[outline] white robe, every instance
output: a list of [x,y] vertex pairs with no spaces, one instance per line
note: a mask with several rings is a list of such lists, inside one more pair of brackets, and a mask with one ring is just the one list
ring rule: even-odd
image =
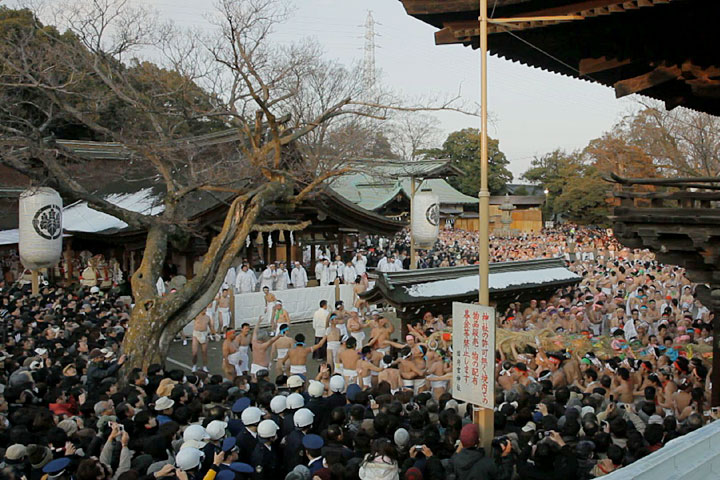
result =
[[236,281],[236,271],[234,267],[230,267],[227,272],[223,283],[229,286],[234,286]]
[[307,284],[308,280],[307,273],[303,267],[295,267],[291,273],[291,282],[295,288],[305,288]]
[[250,270],[246,271],[241,270],[236,277],[235,288],[237,292],[242,293],[248,293],[253,292],[256,283],[254,274]]
[[275,290],[284,290],[288,289],[288,285],[290,280],[287,270],[276,270]]
[[321,286],[326,286],[330,284],[330,269],[321,263],[317,265],[315,270],[316,278],[319,282]]
[[343,273],[343,280],[345,284],[350,284],[355,283],[355,280],[357,276],[357,272],[353,266],[345,266]]
[[382,257],[384,258],[381,258],[377,265],[377,271],[384,273],[387,272],[393,271],[392,269],[391,271],[391,266],[386,257]]
[[391,268],[389,271],[394,272],[398,272],[403,270],[402,261],[398,259],[394,259],[396,260],[388,266]]
[[277,275],[277,271],[271,270],[268,266],[262,273],[260,279],[260,290],[262,291],[264,287],[268,287],[271,290],[273,290],[274,285]]
[[357,275],[362,275],[366,273],[367,258],[363,255],[359,260],[356,255],[352,260],[353,265],[356,271]]
[[159,297],[165,295],[166,291],[166,286],[164,280],[160,276],[157,281],[156,286],[158,293]]

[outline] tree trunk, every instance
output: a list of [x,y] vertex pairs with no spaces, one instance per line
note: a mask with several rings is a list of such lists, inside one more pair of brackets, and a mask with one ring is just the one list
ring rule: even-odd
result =
[[135,302],[123,343],[123,352],[130,357],[124,366],[126,372],[133,368],[142,368],[145,372],[151,363],[164,364],[170,344],[178,333],[211,303],[221,286],[227,271],[245,243],[246,238],[265,204],[287,195],[289,187],[279,182],[270,182],[252,197],[233,201],[229,209],[221,232],[213,239],[203,262],[195,276],[176,292],[162,297],[158,296],[156,286],[167,252],[168,233],[163,225],[154,226],[149,229],[141,265],[132,278],[132,289]]

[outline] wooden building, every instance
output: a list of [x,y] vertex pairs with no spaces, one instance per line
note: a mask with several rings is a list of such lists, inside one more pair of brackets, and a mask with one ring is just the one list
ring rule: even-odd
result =
[[[377,279],[373,288],[360,296],[370,303],[382,303],[389,304],[396,308],[397,313],[404,321],[421,318],[424,311],[429,310],[436,314],[451,314],[453,302],[472,302],[478,300],[478,266],[474,266],[424,269],[380,274]],[[505,308],[509,303],[519,301],[525,302],[531,299],[546,298],[553,295],[557,290],[577,284],[583,279],[566,268],[564,260],[557,258],[489,264],[489,286],[491,303],[499,309]]]
[[[447,182],[448,177],[464,174],[447,161],[431,159],[415,161],[411,163],[395,160],[372,160],[372,169],[362,169],[362,163],[358,161],[358,167],[351,173],[335,179],[331,185],[338,194],[361,207],[391,218],[409,220],[410,204],[414,181],[416,190],[429,189],[438,196],[440,203],[440,223],[442,227],[474,231],[478,229],[478,198],[464,194]],[[516,208],[512,212],[512,229],[522,232],[540,231],[542,227],[542,214],[541,207],[545,200],[545,196],[529,195],[511,195],[510,200]],[[500,227],[501,212],[498,207],[507,197],[499,195],[490,197],[491,231]]]

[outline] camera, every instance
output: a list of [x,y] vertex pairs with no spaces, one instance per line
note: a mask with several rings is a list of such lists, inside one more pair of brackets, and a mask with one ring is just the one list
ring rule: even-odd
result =
[[502,452],[502,451],[505,446],[509,441],[509,440],[507,436],[499,436],[501,437],[494,438],[491,443],[492,448],[498,451],[498,452]]

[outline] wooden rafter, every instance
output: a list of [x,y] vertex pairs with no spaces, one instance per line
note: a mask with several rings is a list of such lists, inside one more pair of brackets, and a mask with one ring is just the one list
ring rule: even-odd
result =
[[[547,17],[547,20],[513,23],[492,24],[488,26],[488,33],[493,34],[539,28],[558,24],[563,22],[550,17],[563,15],[589,18],[614,14],[658,4],[668,3],[674,0],[635,0],[629,1],[607,0],[588,0],[580,2],[576,2],[566,5],[528,12],[524,12],[515,17]],[[469,43],[472,38],[479,35],[479,25],[476,19],[470,20],[456,20],[444,22],[443,27],[435,36],[436,44],[441,45],[457,43]],[[402,0],[408,13],[412,15],[435,14],[453,12],[472,12],[476,2],[458,1],[448,1],[440,2],[436,1]],[[504,20],[513,20],[514,16],[510,16]],[[460,10],[464,4],[468,10]]]
[[614,85],[617,99],[634,93],[638,93],[666,82],[678,79],[682,72],[679,66],[673,66],[669,67],[663,66],[659,66],[650,72],[631,78],[616,82]]
[[621,60],[614,58],[609,59],[603,56],[598,58],[586,58],[581,60],[579,64],[579,71],[581,75],[587,75],[620,67],[632,63],[630,59],[625,59]]

